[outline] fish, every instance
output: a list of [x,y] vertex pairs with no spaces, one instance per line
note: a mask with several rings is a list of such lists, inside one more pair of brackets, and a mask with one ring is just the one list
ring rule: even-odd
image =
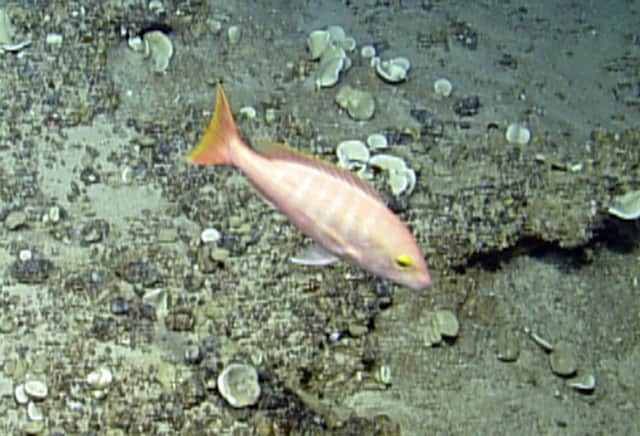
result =
[[234,167],[242,172],[260,195],[286,216],[288,220],[330,254],[368,271],[379,277],[416,290],[424,289],[431,285],[432,281],[424,254],[408,227],[386,205],[379,193],[362,178],[329,162],[300,152],[287,145],[278,143],[266,143],[254,149],[243,140],[236,124],[222,85],[218,82],[216,101],[212,118],[197,146],[187,156],[187,160],[196,165],[221,165]]

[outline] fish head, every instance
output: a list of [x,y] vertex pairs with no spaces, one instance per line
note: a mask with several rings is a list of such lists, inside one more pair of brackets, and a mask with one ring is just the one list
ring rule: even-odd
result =
[[379,276],[416,290],[421,290],[431,285],[432,281],[424,255],[422,250],[407,228],[401,230],[380,235],[375,248],[368,250],[366,255],[368,259],[362,262],[363,266]]

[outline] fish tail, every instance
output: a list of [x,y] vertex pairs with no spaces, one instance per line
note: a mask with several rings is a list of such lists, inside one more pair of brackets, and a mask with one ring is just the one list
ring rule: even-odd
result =
[[232,165],[231,152],[231,148],[239,144],[243,144],[239,132],[237,128],[227,99],[222,88],[221,84],[218,84],[216,102],[214,112],[209,125],[206,129],[198,145],[188,154],[187,159],[194,164],[223,165]]

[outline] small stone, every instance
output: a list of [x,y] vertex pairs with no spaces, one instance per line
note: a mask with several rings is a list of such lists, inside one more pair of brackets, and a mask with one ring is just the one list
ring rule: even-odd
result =
[[455,315],[452,311],[448,310],[437,310],[435,313],[437,324],[440,332],[442,336],[453,338],[457,337],[459,332],[459,323]]
[[577,362],[575,357],[573,353],[565,349],[560,348],[552,351],[549,356],[549,361],[551,369],[554,373],[560,376],[571,376],[576,372],[577,368]]
[[100,367],[93,371],[88,374],[86,378],[87,383],[92,389],[97,390],[102,390],[108,388],[111,384],[113,380],[113,374],[108,368],[104,367]]
[[124,298],[120,296],[115,296],[111,301],[111,306],[110,304],[111,312],[115,315],[127,315],[130,310],[130,306],[128,301]]
[[24,389],[26,394],[32,399],[41,400],[47,397],[48,393],[47,385],[43,381],[37,380],[30,380],[24,383]]
[[224,368],[218,377],[217,382],[218,390],[224,399],[234,408],[242,408],[256,404],[261,394],[261,390],[258,379],[258,374],[256,370],[253,366],[245,364],[230,364]]
[[25,224],[27,220],[27,216],[25,212],[21,211],[11,211],[7,216],[4,222],[4,226],[9,230],[17,230]]

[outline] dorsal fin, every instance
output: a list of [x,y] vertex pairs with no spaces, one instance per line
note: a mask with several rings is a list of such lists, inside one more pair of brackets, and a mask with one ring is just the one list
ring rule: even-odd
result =
[[301,152],[285,144],[277,143],[263,143],[255,149],[262,155],[272,159],[279,159],[294,162],[314,168],[346,181],[350,184],[357,187],[365,193],[385,203],[378,192],[373,189],[369,183],[357,175],[349,171],[342,169],[331,163]]

